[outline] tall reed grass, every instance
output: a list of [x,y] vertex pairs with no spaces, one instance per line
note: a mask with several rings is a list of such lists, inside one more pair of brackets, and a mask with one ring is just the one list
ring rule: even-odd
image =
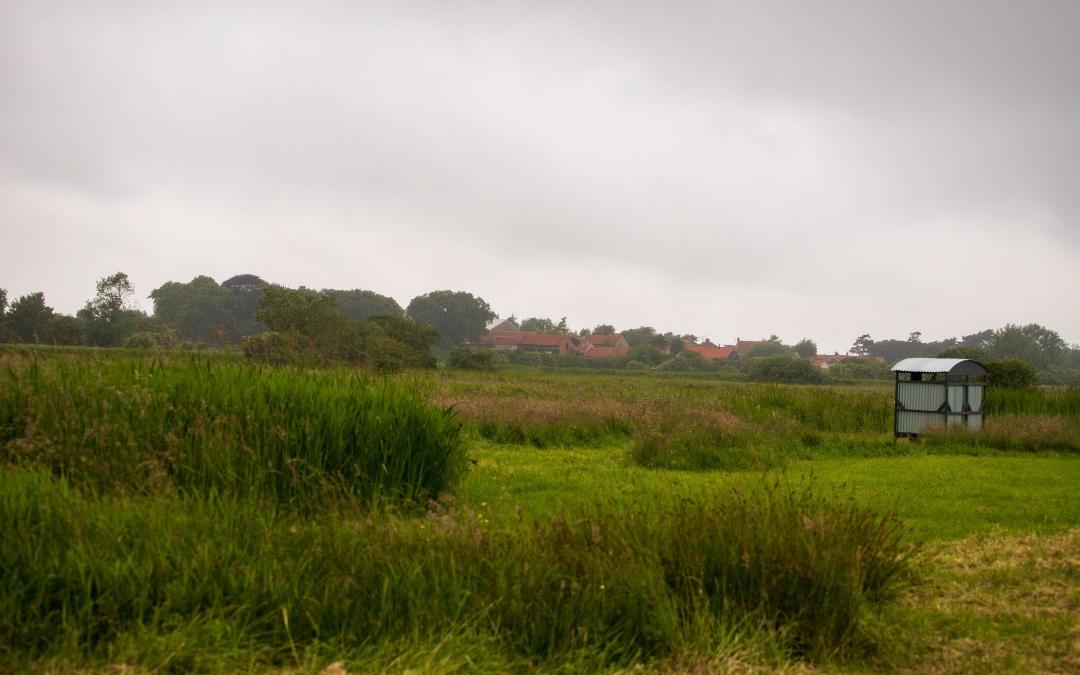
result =
[[[6,535],[0,542],[0,653],[6,663],[34,664],[51,659],[73,664],[112,663],[118,647],[139,638],[152,645],[177,631],[209,648],[254,653],[263,665],[299,664],[306,652],[330,645],[340,654],[404,638],[423,644],[460,631],[490,635],[504,651],[524,663],[555,663],[573,653],[590,653],[599,666],[626,666],[693,648],[706,651],[735,627],[770,633],[789,655],[817,660],[856,655],[875,644],[871,618],[907,583],[910,563],[897,521],[843,501],[819,499],[807,491],[775,485],[757,494],[720,493],[694,501],[659,500],[633,512],[601,506],[536,522],[487,523],[481,515],[433,504],[427,519],[308,517],[257,501],[232,498],[186,499],[174,496],[89,496],[42,470],[3,469],[0,484],[0,524]],[[195,665],[182,659],[171,665],[182,670]]]
[[718,416],[737,419],[744,430],[756,435],[882,432],[891,428],[892,390],[884,387],[820,387],[691,381],[650,378],[613,377],[603,374],[576,375],[510,371],[495,373],[455,373],[438,376],[428,383],[428,396],[440,405],[456,407],[466,425],[482,437],[498,443],[523,443],[540,447],[625,440],[639,432],[651,432],[663,427],[677,426],[693,416]]
[[9,358],[0,368],[0,461],[7,464],[43,466],[97,492],[182,493],[257,496],[298,504],[335,496],[421,500],[445,491],[460,476],[467,461],[460,426],[453,413],[436,408],[397,383],[343,370],[313,372],[268,369],[192,356],[161,358],[114,356],[106,358]]
[[1074,420],[1080,420],[1080,388],[1045,387],[1031,388],[1001,388],[992,386],[987,388],[986,397],[986,408],[989,415],[1028,415],[1065,417]]

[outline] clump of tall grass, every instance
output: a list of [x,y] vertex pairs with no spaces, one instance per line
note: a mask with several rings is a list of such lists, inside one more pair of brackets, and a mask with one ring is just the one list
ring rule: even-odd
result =
[[933,447],[955,447],[986,448],[1005,451],[1030,452],[1057,452],[1080,453],[1080,421],[1061,416],[1035,415],[1002,415],[994,417],[988,417],[982,430],[971,430],[959,426],[934,429],[920,436],[920,440]]
[[817,498],[808,491],[775,485],[759,494],[718,493],[699,500],[650,503],[636,511],[602,506],[534,522],[488,523],[482,515],[434,504],[427,519],[312,518],[257,501],[231,498],[186,500],[175,496],[85,496],[67,482],[39,470],[0,469],[0,623],[0,651],[9,663],[59,659],[70,664],[109,664],[119,645],[126,645],[129,666],[145,658],[132,644],[174,644],[173,667],[196,667],[199,649],[241,650],[265,665],[294,665],[329,645],[346,657],[355,650],[404,639],[429,644],[444,634],[475,632],[491,636],[503,651],[520,661],[553,663],[583,652],[598,666],[627,666],[729,639],[733,626],[769,633],[789,655],[816,660],[857,653],[875,638],[867,622],[904,584],[910,564],[898,522],[847,502]]
[[445,397],[435,400],[438,404],[452,407],[466,426],[482,438],[495,443],[509,443],[542,447],[594,444],[630,436],[634,428],[631,410],[625,405],[611,399],[598,399],[569,401],[527,397],[473,396],[467,397]]
[[27,358],[11,360],[0,368],[0,461],[7,464],[43,466],[97,492],[170,492],[268,497],[279,501],[300,503],[329,496],[348,495],[364,499],[380,497],[419,500],[446,490],[462,472],[466,462],[460,425],[452,412],[435,407],[398,384],[344,369],[315,372],[264,368],[191,356],[161,359],[115,356],[101,359]]
[[990,386],[986,388],[986,410],[989,416],[1002,415],[1027,415],[1068,417],[1073,420],[1080,420],[1080,388],[1048,388],[1044,387],[1008,388]]
[[680,470],[737,470],[770,468],[780,463],[780,459],[760,428],[748,424],[731,414],[707,414],[695,412],[680,417],[664,416],[650,423],[642,423],[635,434],[629,453],[630,460],[639,466]]

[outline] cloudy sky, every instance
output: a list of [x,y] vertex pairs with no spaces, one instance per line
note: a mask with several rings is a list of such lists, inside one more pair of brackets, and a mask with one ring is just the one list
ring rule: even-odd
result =
[[15,296],[40,289],[59,311],[74,312],[92,294],[95,279],[123,269],[143,296],[165,281],[249,273],[292,286],[373,289],[406,304],[417,293],[447,288],[480,294],[500,315],[568,317],[571,326],[646,324],[726,342],[778,333],[786,342],[812,336],[825,351],[845,350],[857,335],[940,338],[1015,322],[1047,324],[1075,343],[1080,335],[1080,3],[1035,1],[597,2],[37,2],[0,0],[0,285]]

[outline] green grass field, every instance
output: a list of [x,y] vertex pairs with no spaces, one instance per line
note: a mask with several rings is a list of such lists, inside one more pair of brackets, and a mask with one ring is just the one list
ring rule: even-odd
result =
[[[891,389],[885,386],[813,387],[734,383],[706,379],[512,370],[494,373],[416,372],[377,382],[343,370],[302,371],[253,369],[226,358],[59,351],[33,354],[0,350],[0,506],[0,670],[261,671],[518,672],[794,670],[1073,671],[1080,667],[1080,398],[1074,389],[990,393],[990,422],[983,434],[929,436],[919,443],[891,441]],[[441,408],[451,408],[459,430],[449,428]]]

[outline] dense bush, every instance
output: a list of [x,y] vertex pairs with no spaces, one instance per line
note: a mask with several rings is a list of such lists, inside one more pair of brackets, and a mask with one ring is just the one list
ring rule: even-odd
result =
[[69,477],[72,481],[99,491],[253,495],[302,505],[339,492],[363,498],[383,496],[417,499],[441,493],[459,477],[465,462],[462,436],[455,415],[431,405],[393,381],[373,380],[353,371],[308,372],[264,369],[185,356],[168,359],[107,358],[78,360],[26,358],[9,361],[0,372],[0,453],[1,463],[42,466]]
[[822,384],[825,380],[825,375],[821,369],[814,367],[809,360],[784,356],[750,358],[748,362],[747,371],[751,380],[770,382],[812,384]]
[[710,362],[705,360],[701,355],[695,352],[683,351],[672,358],[660,364],[657,369],[662,371],[679,372],[704,372],[715,369]]
[[887,380],[893,378],[889,365],[872,359],[846,359],[829,368],[828,375],[831,379]]
[[559,361],[560,357],[556,354],[544,352],[536,352],[520,350],[505,350],[505,355],[509,364],[529,366],[547,366],[551,367],[559,365]]
[[1010,359],[1008,360],[992,361],[986,365],[989,372],[989,383],[996,387],[1019,388],[1030,387],[1034,385],[1039,377],[1035,369],[1020,359]]
[[397,372],[407,368],[435,367],[435,359],[431,351],[437,334],[430,328],[418,325],[402,317],[390,315],[368,315],[358,321],[335,310],[335,295],[270,285],[263,289],[256,318],[270,328],[266,334],[242,338],[241,345],[246,356],[253,361],[268,364],[323,364],[341,363],[365,367],[381,372]]
[[248,336],[241,339],[241,348],[246,358],[254,362],[271,365],[301,364],[306,363],[312,364],[321,362],[323,358],[313,341],[295,332],[267,331],[258,335]]
[[447,364],[450,368],[480,370],[494,370],[497,366],[497,355],[495,350],[463,347],[455,347],[450,352]]

